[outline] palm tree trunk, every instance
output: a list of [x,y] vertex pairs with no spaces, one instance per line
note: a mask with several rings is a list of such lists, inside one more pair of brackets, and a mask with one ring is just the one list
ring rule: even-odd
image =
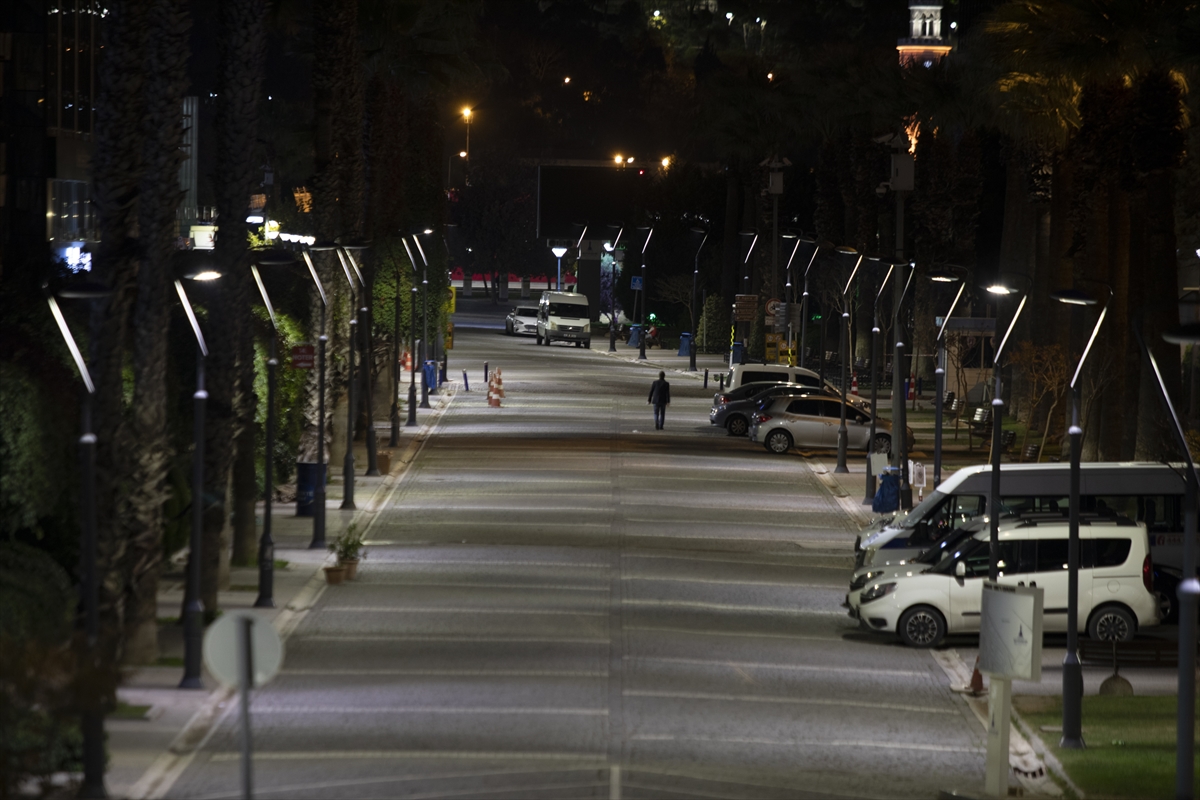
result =
[[128,544],[125,607],[125,664],[151,663],[157,659],[157,591],[162,559],[163,506],[168,497],[167,477],[173,455],[168,440],[168,327],[174,304],[172,288],[172,259],[177,235],[176,210],[180,196],[178,171],[182,160],[182,105],[187,85],[188,39],[191,23],[186,0],[155,0],[150,13],[152,35],[148,38],[145,71],[152,79],[146,84],[144,125],[146,169],[139,200],[139,226],[142,256],[138,277],[138,296],[134,316],[134,385],[131,428],[136,445],[126,501],[130,513],[123,523]]
[[93,303],[90,369],[98,387],[93,408],[93,430],[99,432],[97,455],[97,538],[100,585],[101,645],[109,662],[119,657],[124,623],[123,612],[126,541],[119,521],[123,512],[131,437],[125,420],[123,372],[127,336],[135,298],[138,261],[136,208],[142,173],[144,57],[150,4],[144,0],[116,0],[108,5],[101,40],[106,52],[97,74],[98,91],[93,154],[93,196],[102,238],[94,266],[96,276],[114,292],[106,302]]

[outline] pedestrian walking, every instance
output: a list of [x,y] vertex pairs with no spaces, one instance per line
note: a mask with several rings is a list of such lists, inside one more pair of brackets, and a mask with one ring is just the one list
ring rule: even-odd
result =
[[661,431],[664,427],[666,406],[670,404],[670,384],[665,379],[665,372],[660,371],[658,378],[651,384],[648,402],[654,406],[655,428]]

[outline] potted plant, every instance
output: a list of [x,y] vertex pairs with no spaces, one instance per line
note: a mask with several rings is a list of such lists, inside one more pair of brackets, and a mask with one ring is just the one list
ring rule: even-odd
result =
[[356,579],[357,570],[360,560],[366,557],[366,552],[364,548],[363,535],[359,530],[357,524],[351,524],[344,533],[340,535],[329,545],[329,549],[337,555],[338,566],[345,569],[345,579],[352,580]]
[[331,566],[324,566],[323,568],[328,585],[335,585],[343,583],[346,577],[346,569],[342,564]]

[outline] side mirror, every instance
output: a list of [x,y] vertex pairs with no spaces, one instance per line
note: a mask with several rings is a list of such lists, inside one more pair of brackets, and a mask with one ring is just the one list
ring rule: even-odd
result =
[[964,562],[960,561],[956,563],[955,569],[955,573],[956,577],[960,578],[964,578],[966,575],[966,566]]

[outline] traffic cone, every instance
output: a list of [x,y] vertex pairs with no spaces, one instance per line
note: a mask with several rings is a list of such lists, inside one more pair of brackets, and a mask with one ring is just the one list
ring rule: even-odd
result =
[[412,357],[410,352],[406,350],[402,353],[401,361],[402,371],[411,371],[412,365]]
[[907,400],[915,400],[916,384],[915,375],[910,375],[908,382]]
[[504,398],[505,394],[502,381],[501,370],[497,369],[495,372],[495,391],[498,398]]
[[859,395],[859,390],[857,377],[857,373],[855,371],[852,375],[851,394],[856,396]]
[[983,678],[979,668],[979,659],[977,656],[969,685],[969,691],[972,696],[979,696],[984,694]]
[[500,399],[496,392],[495,376],[494,373],[488,382],[488,403],[489,407],[500,407]]

